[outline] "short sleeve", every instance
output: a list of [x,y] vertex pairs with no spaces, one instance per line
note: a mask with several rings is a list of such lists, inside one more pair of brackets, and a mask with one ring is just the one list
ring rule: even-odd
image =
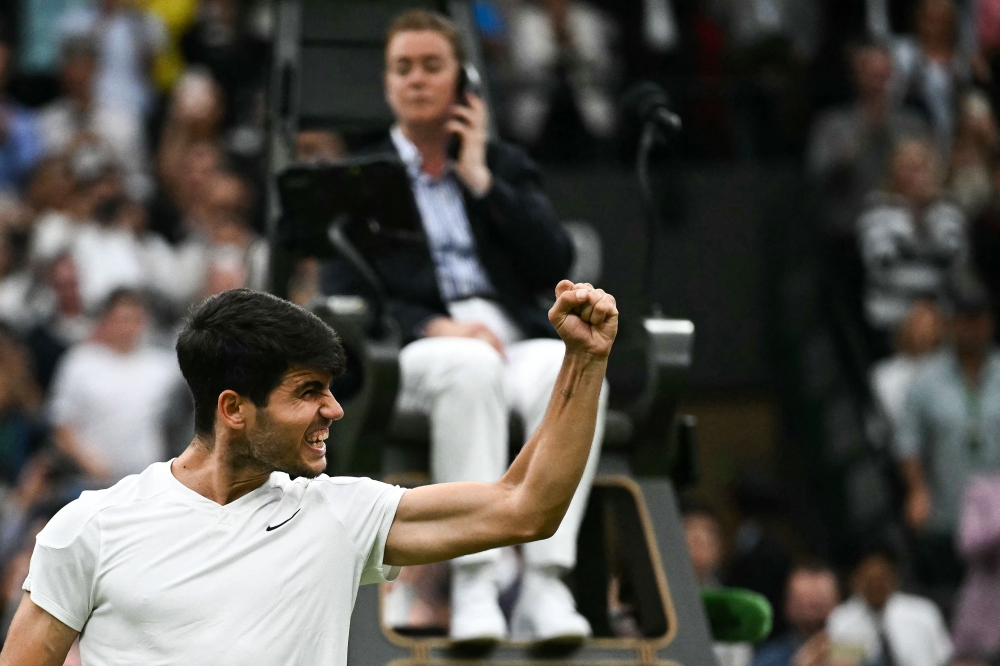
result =
[[93,607],[93,591],[100,546],[100,532],[96,516],[81,525],[80,515],[71,504],[54,517],[38,535],[30,562],[29,573],[23,587],[30,595],[33,602],[61,622],[77,631],[81,631],[89,618]]
[[400,500],[406,489],[365,478],[349,478],[337,477],[326,479],[322,484],[324,495],[348,533],[357,550],[359,558],[363,558],[360,584],[366,584],[392,581],[399,575],[400,567],[384,565],[384,551],[389,532]]

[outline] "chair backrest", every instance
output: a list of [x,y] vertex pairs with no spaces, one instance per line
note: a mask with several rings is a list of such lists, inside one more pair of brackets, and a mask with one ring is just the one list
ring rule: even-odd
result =
[[[383,85],[384,60],[383,53],[385,32],[393,17],[410,8],[421,7],[447,13],[455,22],[463,37],[470,62],[480,71],[485,71],[470,0],[275,0],[276,24],[271,79],[269,137],[269,173],[274,177],[294,161],[295,133],[303,126],[317,126],[342,132],[368,135],[387,130],[394,120],[384,98]],[[270,232],[274,230],[280,213],[274,185],[268,192]],[[488,91],[484,92],[489,107]]]

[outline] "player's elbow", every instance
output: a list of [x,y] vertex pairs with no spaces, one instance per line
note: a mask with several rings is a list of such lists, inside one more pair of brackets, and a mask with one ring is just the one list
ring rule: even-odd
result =
[[539,502],[537,498],[528,496],[522,493],[516,493],[511,497],[513,501],[509,504],[508,523],[514,539],[522,543],[550,538],[557,531],[568,506],[569,502],[555,506],[543,502]]
[[521,527],[519,537],[522,542],[529,542],[547,539],[553,536],[558,529],[562,518],[562,513],[556,515],[539,512],[534,512],[533,515],[527,516],[520,523]]
[[562,516],[560,515],[558,518],[545,520],[536,531],[533,540],[542,540],[550,538],[554,536],[560,525]]

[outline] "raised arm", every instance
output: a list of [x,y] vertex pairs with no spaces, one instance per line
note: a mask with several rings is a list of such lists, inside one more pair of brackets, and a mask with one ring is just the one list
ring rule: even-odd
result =
[[0,654],[0,666],[62,666],[78,632],[58,620],[31,600],[30,593],[25,593],[12,622],[6,641]]
[[556,532],[582,475],[594,436],[598,402],[609,354],[618,329],[618,313],[614,297],[588,284],[574,284],[565,280],[556,287],[557,299],[548,316],[566,345],[566,354],[544,420],[501,479],[494,483],[451,483],[430,485],[408,491],[402,497],[386,542],[384,562],[391,565],[411,565],[443,560],[496,547],[547,538]]

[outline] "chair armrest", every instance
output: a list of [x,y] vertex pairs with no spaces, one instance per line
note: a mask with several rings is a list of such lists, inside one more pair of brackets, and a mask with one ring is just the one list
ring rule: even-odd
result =
[[644,319],[643,325],[647,338],[647,378],[645,388],[629,410],[635,429],[633,444],[633,466],[638,473],[669,476],[673,470],[674,457],[669,444],[678,439],[675,424],[677,403],[681,390],[686,383],[692,359],[695,326],[691,321],[658,317]]

